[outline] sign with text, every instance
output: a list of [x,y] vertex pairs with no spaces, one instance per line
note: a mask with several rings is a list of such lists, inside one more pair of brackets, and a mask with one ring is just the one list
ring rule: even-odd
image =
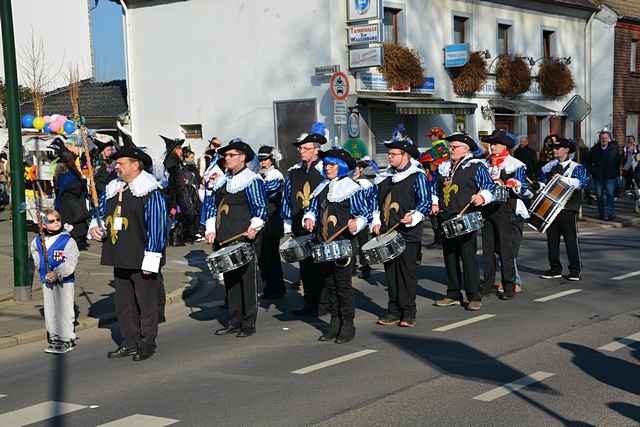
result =
[[469,43],[461,43],[459,44],[455,44],[449,45],[444,48],[444,60],[445,68],[450,68],[461,67],[468,63],[469,57]]
[[432,77],[426,77],[421,87],[402,89],[395,89],[389,88],[388,83],[384,78],[384,77],[381,73],[363,72],[359,72],[357,75],[357,90],[364,92],[368,91],[373,92],[406,92],[428,94],[433,94],[435,91],[435,79]]
[[347,42],[349,46],[362,44],[375,43],[383,43],[383,34],[380,22],[375,23],[354,25],[347,28],[348,37]]
[[349,66],[351,69],[375,67],[383,66],[383,47],[379,45],[377,46],[372,46],[364,48],[352,49],[349,50]]
[[340,71],[340,65],[338,64],[336,65],[328,65],[315,67],[314,72],[315,70],[315,75],[318,76],[330,75]]
[[334,115],[346,115],[348,111],[346,101],[342,101],[336,100],[334,102]]
[[347,0],[347,21],[350,22],[369,20],[382,19],[383,9],[382,4],[382,0]]

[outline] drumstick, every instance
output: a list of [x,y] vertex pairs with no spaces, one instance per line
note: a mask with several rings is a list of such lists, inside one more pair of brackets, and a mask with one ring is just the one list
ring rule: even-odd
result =
[[237,239],[247,235],[246,231],[242,233],[240,233],[220,243],[221,246],[226,244]]
[[462,216],[465,212],[471,205],[472,202],[470,201],[461,211],[458,215],[458,216]]
[[340,229],[330,237],[327,241],[327,242],[331,242],[341,234],[348,228],[348,224],[346,225]]
[[393,231],[399,226],[402,224],[399,222],[398,222],[388,230],[379,237],[381,237],[387,234],[388,234]]

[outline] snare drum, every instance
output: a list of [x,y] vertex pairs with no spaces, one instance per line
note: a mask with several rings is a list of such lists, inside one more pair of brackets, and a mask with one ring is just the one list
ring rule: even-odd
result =
[[244,242],[240,242],[218,250],[209,255],[206,259],[207,264],[212,274],[216,275],[237,269],[247,264],[253,260],[255,256],[253,247],[251,244]]
[[314,245],[312,249],[312,254],[314,262],[317,263],[329,262],[351,257],[352,253],[352,245],[350,240],[338,240],[336,241],[319,243]]
[[289,238],[280,245],[279,250],[281,256],[284,262],[293,263],[306,259],[312,255],[314,235],[310,234],[309,235],[305,235],[294,238]]
[[406,243],[401,234],[395,231],[390,232],[373,238],[363,245],[361,249],[364,258],[369,265],[380,264],[390,261],[402,254],[406,247]]
[[509,197],[509,188],[505,186],[497,185],[493,193],[494,198],[494,202],[503,203],[508,201]]
[[449,239],[461,236],[470,233],[474,231],[481,230],[484,224],[484,219],[480,212],[476,211],[459,216],[457,216],[442,223],[442,227],[445,238]]
[[563,180],[561,175],[555,175],[549,182],[540,192],[532,204],[529,210],[530,217],[528,224],[537,231],[544,233],[564,207],[573,193],[575,188]]

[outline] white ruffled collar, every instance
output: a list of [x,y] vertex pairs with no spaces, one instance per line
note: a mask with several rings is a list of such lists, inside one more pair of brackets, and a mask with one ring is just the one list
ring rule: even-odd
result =
[[400,172],[396,172],[395,169],[389,166],[377,176],[374,181],[376,185],[380,183],[389,177],[391,177],[393,183],[397,183],[402,181],[411,175],[417,173],[423,173],[424,171],[419,162],[412,158],[411,157],[410,163],[408,168]]
[[[323,169],[323,164],[322,160],[317,160],[314,167],[318,172],[322,173]],[[288,169],[288,171],[290,171],[298,169],[302,169],[304,166],[304,161],[303,163],[302,161],[295,164]]]
[[270,168],[263,170],[260,171],[260,175],[262,176],[265,181],[282,180],[284,180],[284,177],[280,171],[273,166],[270,167]]
[[[162,188],[153,175],[143,170],[132,182],[127,185],[133,196],[138,197],[143,197],[155,190]],[[109,199],[116,195],[127,183],[119,178],[116,178],[107,185],[105,191],[106,198]]]
[[349,177],[345,177],[341,178],[336,178],[332,180],[326,179],[318,185],[312,194],[312,197],[315,197],[323,191],[328,185],[329,187],[327,197],[328,202],[341,202],[349,198],[358,191],[362,190],[362,188],[359,184]]
[[499,166],[491,166],[491,168],[496,168],[499,170],[503,170],[507,173],[511,173],[515,172],[519,168],[525,166],[521,161],[510,155],[508,155]]
[[228,193],[234,194],[239,192],[243,190],[250,185],[255,179],[262,180],[262,178],[256,173],[252,171],[248,168],[246,168],[241,171],[235,175],[227,174],[226,177],[226,189]]

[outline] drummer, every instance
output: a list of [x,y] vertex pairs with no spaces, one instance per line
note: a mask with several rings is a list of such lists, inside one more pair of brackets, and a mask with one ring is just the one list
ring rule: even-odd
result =
[[482,230],[482,245],[485,268],[483,281],[480,286],[481,292],[486,296],[494,287],[496,272],[496,264],[495,255],[497,254],[500,260],[503,292],[499,293],[502,300],[512,299],[515,295],[515,280],[516,276],[513,240],[514,239],[512,223],[515,213],[518,196],[525,193],[527,189],[526,172],[526,165],[509,154],[516,144],[516,139],[503,130],[496,130],[488,137],[482,139],[490,145],[489,172],[492,179],[496,185],[506,187],[508,191],[508,199],[503,202],[497,201],[486,206],[483,210],[485,224]]
[[310,206],[303,218],[303,227],[310,232],[315,231],[316,237],[320,242],[337,241],[350,241],[353,256],[341,260],[318,264],[317,272],[323,283],[331,316],[329,327],[319,340],[324,341],[334,340],[339,344],[346,343],[354,339],[355,335],[354,315],[355,317],[354,294],[352,286],[352,271],[355,258],[354,243],[355,235],[365,228],[370,218],[365,192],[362,187],[348,176],[357,164],[347,151],[341,148],[334,148],[319,154],[323,160],[323,175],[325,179],[313,192]]
[[[438,197],[441,202],[440,221],[445,221],[454,218],[468,205],[472,210],[492,202],[495,185],[484,160],[475,158],[473,153],[479,151],[478,144],[467,135],[460,133],[455,133],[445,139],[450,142],[450,159],[439,166],[438,170],[439,174],[437,183]],[[462,300],[461,290],[463,286],[467,295],[468,303],[465,307],[469,310],[474,311],[481,309],[481,295],[479,291],[479,267],[476,255],[476,230],[463,235],[443,240],[443,252],[448,281],[447,296],[437,301],[434,305],[442,307],[457,305],[461,304]],[[463,277],[463,284],[458,280]],[[459,264],[462,263],[462,271]]]
[[406,247],[402,254],[394,259],[385,263],[385,278],[388,288],[389,299],[387,312],[376,322],[380,325],[398,325],[402,327],[414,327],[416,323],[417,254],[421,244],[423,230],[422,221],[430,215],[432,207],[432,188],[423,169],[416,159],[419,155],[418,149],[410,138],[405,133],[404,126],[400,125],[394,130],[392,139],[386,142],[389,167],[377,176],[375,182],[377,190],[377,204],[373,216],[371,227],[372,233],[376,235],[387,232],[392,228],[396,228],[406,242]]
[[572,160],[572,156],[576,149],[574,141],[562,138],[558,138],[552,146],[555,159],[545,164],[541,171],[540,183],[546,183],[557,174],[563,176],[563,180],[575,188],[572,195],[546,231],[550,269],[540,276],[544,279],[562,278],[562,265],[560,261],[560,237],[564,238],[569,263],[567,280],[577,281],[581,280],[581,261],[577,236],[577,214],[582,202],[581,191],[589,182],[589,174],[584,166]]
[[[373,212],[376,208],[376,190],[374,184],[364,176],[364,172],[369,166],[376,173],[379,169],[377,163],[369,158],[367,155],[357,162],[352,178],[362,187],[365,192],[367,202],[369,202],[369,210]],[[371,267],[364,258],[361,250],[363,245],[369,240],[369,229],[366,227],[357,234],[358,248],[358,255],[360,267],[360,277],[364,279],[369,279],[371,272]],[[354,262],[354,276],[357,272]]]
[[[256,157],[253,149],[240,139],[235,139],[217,152],[224,158],[227,170],[225,183],[205,199],[203,208],[206,212],[206,240],[217,249],[243,241],[253,243],[268,217],[266,193],[262,177],[248,168],[247,164]],[[224,281],[228,294],[230,318],[227,326],[215,331],[216,336],[234,334],[238,337],[247,337],[253,335],[256,329],[257,308],[256,269],[255,260],[243,266],[224,274]]]

